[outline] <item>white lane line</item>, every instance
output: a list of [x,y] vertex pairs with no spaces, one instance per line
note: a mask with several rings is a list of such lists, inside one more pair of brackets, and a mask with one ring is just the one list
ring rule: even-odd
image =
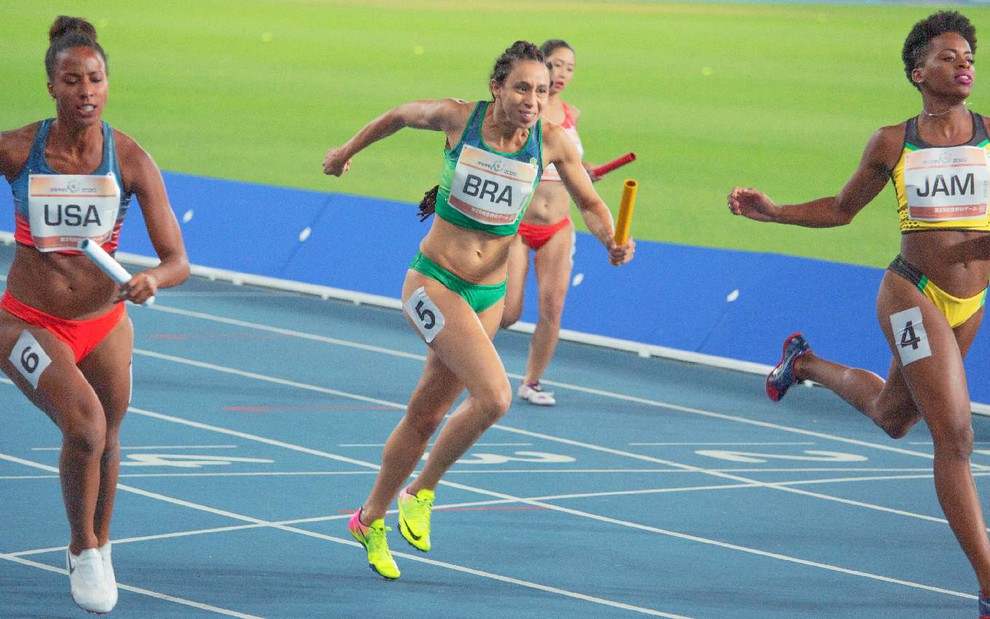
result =
[[630,442],[629,446],[687,446],[692,447],[699,446],[703,447],[712,446],[730,446],[734,447],[745,446],[805,446],[817,445],[813,442]]
[[[237,445],[153,445],[151,446],[121,446],[120,450],[159,450],[166,449],[170,450],[187,449],[236,449]],[[62,447],[34,447],[32,451],[60,451]]]
[[[187,599],[169,595],[139,587],[125,584],[118,582],[118,588],[161,600],[218,614],[243,619],[264,619],[264,618]],[[34,568],[61,574],[68,575],[68,570],[23,558],[16,553],[0,553],[0,560],[5,560]],[[54,550],[65,550],[63,548]]]
[[158,305],[154,305],[149,308],[158,311],[256,330],[329,344],[410,359],[421,361],[425,361],[425,355],[411,353],[335,338],[278,327],[236,319],[228,318],[205,313]]

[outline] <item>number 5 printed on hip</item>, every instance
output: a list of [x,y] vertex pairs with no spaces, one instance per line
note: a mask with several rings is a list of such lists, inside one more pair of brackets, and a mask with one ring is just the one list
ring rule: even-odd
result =
[[415,290],[409,298],[403,304],[403,309],[420,332],[426,343],[431,343],[443,328],[445,323],[444,315],[426,293],[425,288],[421,286]]

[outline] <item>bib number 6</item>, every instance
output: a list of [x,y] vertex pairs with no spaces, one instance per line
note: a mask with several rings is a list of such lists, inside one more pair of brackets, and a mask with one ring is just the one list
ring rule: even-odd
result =
[[25,379],[36,389],[41,375],[51,362],[50,358],[33,335],[25,330],[21,334],[11,351],[8,359]]

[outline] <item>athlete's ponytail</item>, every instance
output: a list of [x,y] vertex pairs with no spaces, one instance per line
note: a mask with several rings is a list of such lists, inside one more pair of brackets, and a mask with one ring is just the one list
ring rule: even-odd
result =
[[429,217],[434,214],[439,186],[438,184],[425,193],[424,196],[419,205],[419,210],[418,215],[421,222],[425,221]]

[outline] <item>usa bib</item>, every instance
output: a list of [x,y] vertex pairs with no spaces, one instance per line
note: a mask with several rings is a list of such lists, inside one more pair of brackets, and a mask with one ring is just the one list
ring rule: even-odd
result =
[[105,175],[30,175],[29,180],[28,209],[31,235],[37,250],[44,252],[75,250],[81,240],[88,239],[100,245],[110,240],[115,226],[120,205],[120,190],[112,173]]

